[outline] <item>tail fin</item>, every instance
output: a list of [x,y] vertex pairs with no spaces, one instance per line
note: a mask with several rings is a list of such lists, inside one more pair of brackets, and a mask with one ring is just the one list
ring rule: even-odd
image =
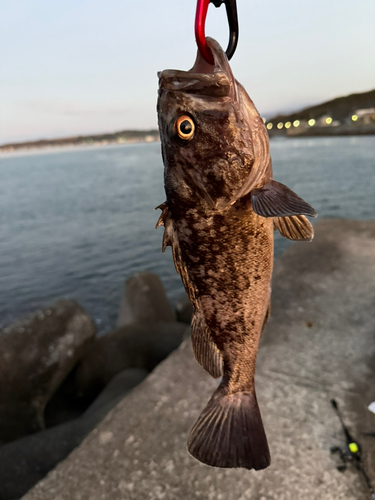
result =
[[217,467],[230,468],[240,467],[258,470],[267,468],[270,464],[270,455],[267,441],[256,397],[255,392],[246,392],[228,395],[226,386],[220,385],[205,408],[191,431],[188,441],[188,450],[193,457],[208,465]]

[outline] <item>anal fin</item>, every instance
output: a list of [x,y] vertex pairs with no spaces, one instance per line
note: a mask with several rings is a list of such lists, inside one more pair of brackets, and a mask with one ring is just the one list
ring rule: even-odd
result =
[[222,356],[218,348],[212,338],[211,333],[207,325],[202,311],[199,309],[195,311],[192,321],[192,344],[195,357],[198,363],[214,378],[219,378],[222,374],[223,361]]
[[283,237],[295,241],[312,241],[314,235],[314,231],[313,227],[309,221],[306,217],[302,215],[297,216],[283,217],[275,217],[273,221],[275,229],[277,229]]

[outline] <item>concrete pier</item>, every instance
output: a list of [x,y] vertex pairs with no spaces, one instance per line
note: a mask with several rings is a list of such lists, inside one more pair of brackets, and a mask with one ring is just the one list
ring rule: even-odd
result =
[[354,467],[343,473],[337,472],[335,458],[330,455],[330,446],[343,446],[345,441],[338,419],[329,402],[334,397],[340,405],[346,423],[363,448],[364,465],[375,485],[375,438],[365,434],[375,433],[375,416],[366,408],[375,398],[375,221],[320,220],[315,226],[316,234],[313,243],[297,243],[291,246],[275,264],[271,318],[263,337],[257,365],[256,383],[258,399],[271,451],[272,463],[268,470],[257,472],[240,469],[215,469],[201,464],[188,455],[186,447],[188,433],[217,384],[194,360],[190,344],[186,342],[154,371],[147,379],[113,409],[105,419],[72,454],[25,496],[24,500],[271,500],[366,500],[371,497],[365,483]]

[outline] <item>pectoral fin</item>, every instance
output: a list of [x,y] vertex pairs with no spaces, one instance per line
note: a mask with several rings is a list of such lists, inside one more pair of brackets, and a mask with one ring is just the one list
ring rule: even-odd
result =
[[271,314],[271,301],[269,301],[269,303],[264,320],[261,333],[262,334],[269,319]]
[[263,217],[286,217],[302,215],[306,215],[312,217],[316,217],[317,215],[316,211],[306,202],[286,186],[273,180],[270,181],[270,182],[261,188],[255,189],[251,192],[251,202],[254,212]]
[[173,228],[171,219],[168,207],[166,202],[155,208],[155,210],[159,209],[163,210],[157,222],[155,227],[156,229],[161,226],[164,226],[164,232],[162,246],[162,252],[164,253],[167,246],[172,246],[172,234]]
[[177,235],[174,228],[174,224],[168,207],[166,202],[155,208],[163,211],[159,218],[156,227],[164,226],[164,231],[162,247],[163,254],[167,246],[171,246],[173,258],[176,270],[180,275],[185,288],[194,307],[196,307],[195,289],[190,280],[186,266],[183,261],[180,247]]
[[275,217],[273,221],[275,229],[279,231],[282,236],[294,241],[312,241],[314,235],[314,231],[313,227],[309,221],[306,217],[302,215],[286,217]]
[[165,227],[167,222],[170,217],[168,207],[166,202],[163,203],[155,208],[155,210],[159,210],[158,209],[162,210],[162,212],[157,222],[155,227],[156,229],[161,226],[163,226]]

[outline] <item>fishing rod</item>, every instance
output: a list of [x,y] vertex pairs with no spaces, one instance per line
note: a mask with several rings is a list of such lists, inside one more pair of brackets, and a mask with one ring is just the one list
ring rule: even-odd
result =
[[342,461],[341,465],[336,468],[341,472],[344,472],[347,467],[347,462],[351,461],[354,462],[356,469],[360,471],[365,480],[371,495],[371,498],[375,500],[375,491],[367,474],[364,468],[362,460],[361,447],[359,443],[353,438],[345,424],[337,403],[335,399],[331,399],[331,404],[335,411],[340,421],[346,440],[346,449],[344,450],[337,446],[331,447],[331,454],[338,453]]

